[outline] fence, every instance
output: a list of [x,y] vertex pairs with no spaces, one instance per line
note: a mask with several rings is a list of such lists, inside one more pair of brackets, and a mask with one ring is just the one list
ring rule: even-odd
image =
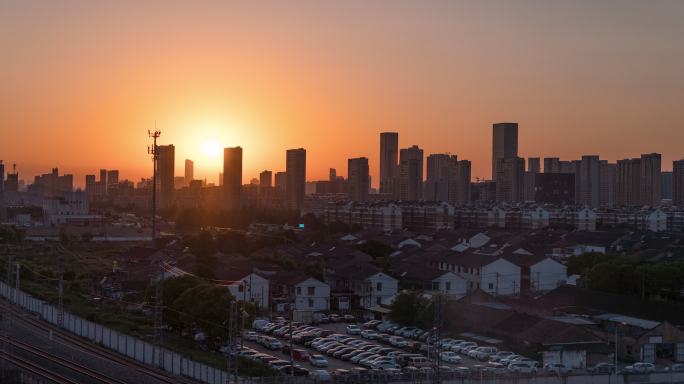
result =
[[[228,377],[227,372],[193,361],[167,349],[160,348],[131,336],[121,333],[66,312],[64,312],[62,328],[74,334],[85,338],[146,365],[157,366],[165,371],[173,374],[187,377],[208,384],[226,384]],[[31,312],[38,314],[41,318],[54,325],[58,326],[58,310],[53,306],[32,296],[0,282],[0,296],[14,303]],[[163,366],[158,366],[160,352],[162,357]]]

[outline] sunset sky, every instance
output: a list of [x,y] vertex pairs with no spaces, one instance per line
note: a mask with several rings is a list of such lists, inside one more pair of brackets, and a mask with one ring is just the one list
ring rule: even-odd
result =
[[80,186],[83,175],[104,168],[120,168],[121,177],[136,180],[150,173],[147,132],[156,125],[163,132],[159,143],[176,145],[177,174],[181,174],[185,157],[196,161],[195,176],[216,183],[222,160],[203,151],[207,143],[244,147],[244,182],[266,169],[284,171],[286,148],[307,148],[307,179],[326,178],[329,166],[346,176],[348,157],[368,156],[374,185],[378,182],[379,131],[399,131],[401,148],[416,144],[429,153],[448,152],[473,161],[473,176],[487,177],[491,164],[491,123],[501,121],[519,121],[521,156],[558,156],[569,159],[592,153],[612,161],[649,152],[663,153],[663,169],[671,169],[671,161],[684,156],[684,1],[510,1],[253,1],[240,3],[229,1],[59,1],[0,0],[0,158],[7,164],[18,163],[23,179],[58,165],[61,172],[74,173]]

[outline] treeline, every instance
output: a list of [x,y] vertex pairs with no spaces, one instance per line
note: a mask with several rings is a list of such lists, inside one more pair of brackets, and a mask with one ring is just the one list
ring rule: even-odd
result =
[[164,308],[163,313],[164,323],[180,335],[191,333],[200,330],[205,333],[207,346],[214,349],[228,342],[227,324],[229,324],[229,308],[231,302],[235,302],[238,306],[236,326],[238,331],[242,329],[242,326],[249,327],[254,319],[255,313],[255,307],[252,303],[239,301],[223,286],[218,286],[193,276],[184,276],[163,280],[163,300]]
[[567,260],[568,275],[576,274],[581,276],[581,283],[584,287],[594,290],[625,295],[640,296],[646,298],[658,298],[676,301],[684,299],[682,292],[684,288],[684,261],[661,261],[656,263],[646,262],[635,256],[589,253],[572,257]]

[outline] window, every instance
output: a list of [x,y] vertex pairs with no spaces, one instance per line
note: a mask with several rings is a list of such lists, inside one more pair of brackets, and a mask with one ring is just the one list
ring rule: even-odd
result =
[[308,295],[310,296],[314,296],[315,294],[315,287],[311,286],[313,287],[308,287]]
[[381,292],[382,290],[382,282],[377,282],[376,285],[376,290],[377,292]]
[[310,298],[309,300],[308,298],[308,306],[309,308],[313,308],[314,306],[314,300]]
[[297,295],[301,295],[302,294],[302,290],[301,287],[297,287],[296,290]]
[[494,285],[493,283],[489,283],[488,286],[488,287],[490,290],[494,289]]
[[445,282],[445,289],[446,291],[450,291],[451,289],[451,282]]
[[439,282],[432,282],[432,290],[434,291],[438,291],[440,289],[440,285]]
[[376,297],[376,304],[380,305],[381,303],[381,297]]
[[244,287],[241,283],[238,287],[238,292],[242,292],[244,291]]

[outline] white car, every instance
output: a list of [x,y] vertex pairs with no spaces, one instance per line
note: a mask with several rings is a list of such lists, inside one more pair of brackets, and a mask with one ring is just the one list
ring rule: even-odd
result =
[[388,361],[376,361],[371,364],[372,369],[386,370],[389,369],[399,369],[402,367],[401,366],[394,362]]
[[321,355],[315,354],[316,355],[311,355],[309,358],[309,363],[314,366],[317,367],[328,367],[328,361],[325,357]]
[[505,359],[515,355],[515,353],[510,351],[498,351],[497,353],[490,357],[490,360],[496,362],[500,362]]
[[526,362],[513,362],[508,365],[508,371],[512,373],[517,373],[536,374],[537,370],[535,366]]
[[332,381],[332,377],[330,373],[326,370],[315,370],[310,373],[309,377],[313,379],[314,381],[319,382],[325,382]]
[[467,343],[462,343],[458,349],[457,353],[458,352],[464,355],[467,355],[469,351],[478,347],[478,345],[476,343],[472,342],[465,342]]
[[352,324],[351,324],[346,327],[346,333],[350,335],[360,335],[361,333],[362,332],[360,327],[356,325]]
[[650,373],[655,372],[655,367],[654,365],[650,363],[639,362],[632,365],[626,366],[625,368],[625,372],[630,373]]
[[392,346],[399,348],[407,347],[408,343],[403,337],[396,336],[392,336],[394,337],[390,337],[389,342]]
[[559,375],[564,375],[572,372],[572,369],[560,363],[549,363],[544,365],[544,371],[547,373],[551,373]]
[[454,352],[450,351],[440,352],[440,359],[445,362],[458,364],[461,363],[462,359]]
[[255,341],[257,337],[257,333],[252,331],[248,331],[250,332],[246,332],[244,336],[245,338],[245,340],[251,341]]
[[468,356],[483,361],[487,360],[497,352],[497,348],[493,347],[488,347],[482,346],[473,349],[468,352]]
[[378,335],[378,332],[373,330],[367,330],[369,329],[362,331],[360,334],[362,337],[370,340],[374,340],[377,339]]

